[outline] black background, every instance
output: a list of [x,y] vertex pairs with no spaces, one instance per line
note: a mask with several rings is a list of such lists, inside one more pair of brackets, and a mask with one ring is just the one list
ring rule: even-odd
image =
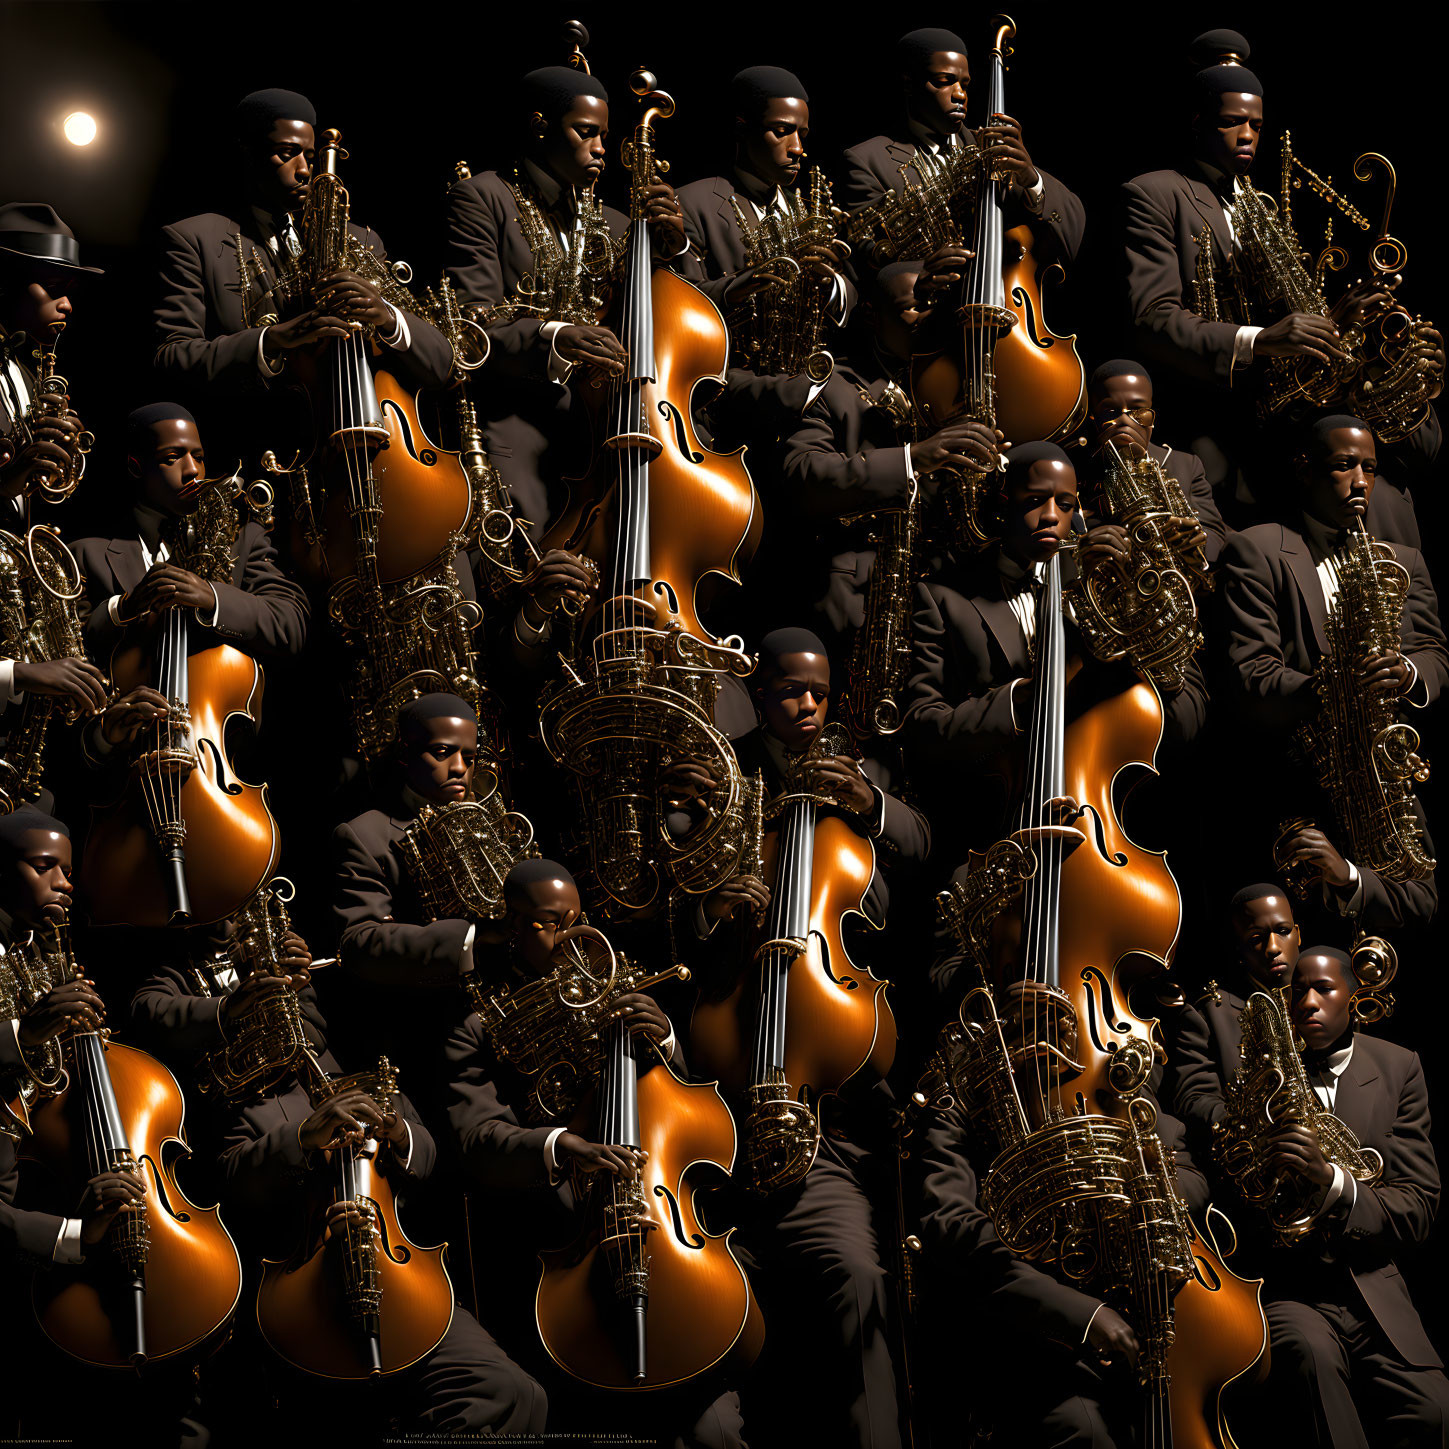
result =
[[[107,267],[107,277],[85,294],[60,356],[80,411],[101,440],[82,494],[68,506],[67,532],[80,534],[117,485],[119,424],[129,409],[158,395],[149,375],[155,239],[161,223],[233,204],[229,111],[241,94],[264,85],[296,88],[314,99],[322,126],[339,125],[352,158],[344,166],[355,218],[380,229],[392,256],[408,259],[422,281],[438,274],[445,190],[459,158],[481,171],[511,157],[510,102],[519,74],[563,59],[560,20],[577,14],[592,30],[591,64],[612,91],[615,117],[605,195],[620,204],[617,146],[633,116],[625,82],[634,66],[649,65],[679,104],[657,139],[678,183],[714,173],[728,162],[727,80],[741,66],[771,62],[796,70],[812,95],[811,159],[838,178],[840,149],[885,129],[896,109],[890,44],[915,24],[951,25],[966,37],[975,73],[968,117],[980,123],[991,11],[955,6],[521,6],[509,12],[484,4],[316,5],[275,3],[7,3],[0,9],[0,198],[50,200],[77,233],[85,259]],[[1444,83],[1438,33],[1400,24],[1386,43],[1373,30],[1369,7],[1020,6],[1006,105],[1021,122],[1032,157],[1080,193],[1088,212],[1087,246],[1047,317],[1057,332],[1075,332],[1088,365],[1123,350],[1115,197],[1120,182],[1182,160],[1189,40],[1201,29],[1228,24],[1247,31],[1268,96],[1257,181],[1275,193],[1281,128],[1290,125],[1298,154],[1342,184],[1376,225],[1383,205],[1383,183],[1351,184],[1353,157],[1376,148],[1396,161],[1401,185],[1391,228],[1410,248],[1403,294],[1413,310],[1449,323],[1444,273],[1434,264],[1443,201],[1438,143],[1428,123]],[[1440,1045],[1445,1026],[1437,983],[1446,933],[1439,929],[1401,962],[1398,1015],[1383,1031],[1423,1055],[1438,1117],[1449,1122],[1449,1064]],[[1181,810],[1226,852],[1234,849],[1230,781],[1198,777],[1176,782]],[[1438,1232],[1412,1278],[1415,1297],[1441,1344],[1445,1322],[1433,1289],[1446,1253]],[[1449,571],[1439,549],[1443,508],[1436,488],[1415,496],[1430,566]],[[100,138],[83,151],[63,141],[60,118],[80,107],[98,117]],[[1304,191],[1294,203],[1301,238],[1311,251],[1321,244],[1324,207]],[[1449,738],[1442,723],[1430,723],[1426,752],[1449,777]],[[1361,274],[1365,236],[1337,218],[1335,238],[1356,248],[1350,277]],[[1445,839],[1442,789],[1432,780],[1423,796]]]

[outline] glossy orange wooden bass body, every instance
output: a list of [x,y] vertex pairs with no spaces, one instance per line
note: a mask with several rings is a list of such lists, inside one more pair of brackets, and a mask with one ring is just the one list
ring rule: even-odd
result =
[[[1116,795],[1128,771],[1151,766],[1162,737],[1163,711],[1156,690],[1114,669],[1081,669],[1074,680],[1077,716],[1070,724],[1061,591],[1061,557],[1050,560],[1039,608],[1034,696],[1025,770],[1019,783],[1021,835],[1038,859],[1022,890],[1018,977],[1037,990],[1023,1001],[1020,1027],[1029,1048],[1015,1074],[1028,1130],[1049,1133],[1071,1119],[1128,1117],[1151,1072],[1158,1022],[1134,1014],[1128,997],[1133,984],[1169,965],[1180,925],[1180,896],[1163,854],[1137,846],[1120,824]],[[1191,1234],[1192,1272],[1172,1295],[1165,1377],[1149,1382],[1144,1397],[1144,1444],[1200,1449],[1226,1449],[1234,1443],[1222,1420],[1221,1393],[1259,1360],[1267,1340],[1257,1281],[1239,1279],[1196,1228]],[[1057,822],[1056,800],[1076,801],[1075,840]],[[1167,1293],[1167,1277],[1159,1266],[1157,1293]]]
[[[723,1000],[702,999],[695,1008],[691,1030],[692,1052],[701,1069],[752,1100],[745,1128],[747,1158],[757,1187],[763,1176],[779,1187],[804,1175],[813,1161],[819,1138],[819,1100],[839,1092],[856,1074],[885,1075],[894,1060],[897,1026],[886,995],[888,983],[851,962],[843,930],[849,918],[860,915],[875,868],[874,846],[837,815],[817,816],[818,798],[798,788],[771,807],[781,810],[779,826],[766,836],[762,861],[773,893],[763,927],[753,945],[757,968],[747,968]],[[801,1129],[788,1163],[767,1145],[771,1117],[793,1119]]]
[[636,610],[618,605],[624,599],[646,604],[655,628],[677,624],[701,641],[714,642],[700,620],[701,590],[711,578],[737,581],[758,546],[764,524],[758,499],[743,460],[744,448],[722,455],[702,446],[692,420],[693,395],[700,382],[723,382],[729,354],[728,334],[722,314],[698,288],[666,269],[654,269],[642,191],[657,178],[653,149],[653,121],[673,114],[674,100],[654,87],[653,76],[640,71],[631,82],[647,108],[625,151],[634,178],[620,336],[628,354],[625,376],[606,390],[582,387],[586,402],[593,391],[608,406],[594,422],[602,446],[591,477],[580,485],[564,514],[548,531],[544,547],[564,547],[607,562],[600,601],[589,615],[602,613],[605,630],[638,618]]
[[[1262,1279],[1245,1279],[1235,1275],[1202,1233],[1195,1231],[1192,1245],[1197,1274],[1182,1287],[1173,1302],[1176,1337],[1167,1359],[1171,1380],[1168,1395],[1170,1435],[1165,1442],[1173,1449],[1235,1449],[1235,1440],[1225,1421],[1222,1399],[1226,1387],[1252,1370],[1268,1351],[1268,1331],[1261,1305]],[[1210,1208],[1210,1216],[1222,1216]]]
[[[80,881],[94,921],[149,927],[219,921],[233,915],[274,874],[280,838],[268,804],[266,786],[244,782],[232,767],[227,744],[227,726],[242,718],[256,725],[265,682],[258,662],[228,644],[188,655],[184,611],[170,610],[156,630],[122,642],[112,659],[112,677],[120,693],[145,683],[189,707],[194,768],[172,767],[161,756],[180,747],[165,725],[142,739],[143,755],[117,805],[95,811],[81,866]],[[185,823],[181,860],[158,844],[157,818]]]
[[[380,370],[370,373],[370,386],[377,403],[380,431],[361,440],[341,434],[320,443],[309,472],[313,485],[321,484],[321,542],[309,548],[304,539],[295,556],[308,562],[308,573],[333,582],[352,577],[358,572],[359,550],[353,515],[369,487],[378,508],[375,547],[377,581],[385,586],[417,577],[443,556],[452,557],[454,539],[464,537],[470,522],[471,488],[458,454],[444,450],[427,435],[414,397],[388,372]],[[364,392],[369,384],[356,377],[350,383]]]
[[649,1154],[637,1184],[622,1184],[610,1174],[596,1174],[590,1191],[644,1204],[660,1226],[631,1240],[648,1279],[642,1338],[630,1304],[620,1304],[609,1237],[615,1204],[595,1204],[589,1230],[567,1250],[546,1252],[535,1305],[540,1335],[551,1357],[572,1376],[601,1388],[650,1390],[684,1382],[725,1363],[743,1369],[759,1355],[765,1327],[748,1279],[731,1248],[732,1229],[716,1236],[704,1229],[695,1211],[695,1192],[733,1169],[736,1149],[735,1123],[714,1083],[692,1084],[679,1079],[651,1046],[629,1046],[630,1062],[620,1061],[622,1026],[612,1040],[602,1089],[580,1113],[576,1129],[588,1136],[597,1122],[598,1141],[640,1147]]
[[101,1244],[85,1248],[85,1262],[74,1266],[56,1264],[36,1275],[32,1300],[42,1331],[67,1354],[95,1366],[123,1368],[202,1350],[218,1339],[234,1313],[241,1289],[241,1265],[237,1250],[216,1209],[190,1203],[173,1174],[177,1158],[189,1154],[184,1131],[184,1097],[173,1075],[146,1052],[87,1033],[64,1044],[68,1081],[64,1090],[32,1112],[32,1135],[22,1147],[22,1157],[35,1159],[56,1178],[58,1210],[72,1214],[86,1183],[97,1172],[133,1161],[146,1181],[145,1215],[147,1243],[140,1268],[128,1270],[115,1243],[127,1215],[118,1220]]
[[[1003,218],[1002,181],[989,175],[983,179],[972,246],[975,255],[963,284],[959,323],[938,328],[936,341],[912,361],[912,394],[928,425],[935,430],[961,411],[999,429],[1010,443],[1061,439],[1077,426],[1085,412],[1085,371],[1075,348],[1076,335],[1060,336],[1050,330],[1044,315],[1040,272],[1032,252],[1032,231],[1028,224],[1006,229]],[[1015,26],[1003,16],[998,26],[992,60],[988,115],[1005,114],[1004,63],[1007,42],[1015,35]]]
[[[401,1372],[436,1348],[451,1324],[455,1299],[444,1260],[447,1245],[420,1249],[408,1239],[399,1221],[394,1189],[377,1163],[378,1143],[369,1137],[360,1147],[332,1150],[332,1170],[312,1195],[298,1250],[286,1260],[265,1260],[257,1301],[257,1320],[264,1339],[283,1359],[305,1372],[329,1379],[354,1380]],[[373,1320],[363,1324],[349,1307],[349,1273],[345,1256],[353,1247],[347,1232],[324,1238],[327,1208],[339,1200],[369,1202],[375,1215],[379,1236],[367,1258],[376,1274],[372,1284],[379,1296]],[[330,1084],[332,1091],[362,1078],[351,1078]]]

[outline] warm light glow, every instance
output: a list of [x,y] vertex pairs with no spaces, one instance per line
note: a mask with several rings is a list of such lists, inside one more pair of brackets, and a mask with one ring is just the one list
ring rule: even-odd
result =
[[67,140],[72,144],[81,147],[89,145],[96,137],[98,128],[94,117],[82,110],[67,115],[63,122],[63,130]]

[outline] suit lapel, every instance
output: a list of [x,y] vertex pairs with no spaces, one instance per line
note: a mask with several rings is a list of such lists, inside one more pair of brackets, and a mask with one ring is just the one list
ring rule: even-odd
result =
[[1205,182],[1189,176],[1183,176],[1186,188],[1195,208],[1211,227],[1223,260],[1231,259],[1232,243],[1223,206],[1214,192]]
[[1009,666],[1015,669],[1023,668],[1029,659],[1021,626],[1006,599],[978,596],[970,600],[996,641]]
[[1378,1065],[1365,1049],[1363,1037],[1356,1037],[1354,1049],[1347,1066],[1339,1079],[1335,1096],[1334,1114],[1348,1126],[1366,1146],[1377,1134],[1374,1107],[1380,1099],[1380,1092],[1368,1089],[1381,1080]]
[[1303,536],[1285,527],[1282,531],[1282,555],[1294,578],[1319,651],[1327,654],[1329,648],[1326,633],[1326,607],[1322,585]]
[[[886,150],[892,164],[892,173],[890,178],[892,189],[900,191],[906,183],[919,186],[923,180],[915,164],[916,148],[914,143],[892,140],[887,143]],[[898,168],[905,167],[908,174],[903,174]]]
[[139,584],[145,573],[145,569],[139,540],[133,539],[117,538],[111,540],[106,549],[107,562],[121,592],[129,592]]

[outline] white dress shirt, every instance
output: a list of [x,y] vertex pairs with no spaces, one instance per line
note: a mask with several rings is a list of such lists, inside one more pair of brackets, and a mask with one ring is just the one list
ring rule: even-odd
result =
[[[1331,1112],[1335,1110],[1338,1084],[1352,1057],[1353,1043],[1351,1038],[1349,1044],[1330,1054],[1324,1067],[1319,1071],[1309,1073],[1309,1080],[1321,1106]],[[1314,1216],[1321,1216],[1346,1197],[1347,1210],[1351,1211],[1356,1198],[1356,1179],[1336,1164],[1333,1168],[1333,1178]]]

